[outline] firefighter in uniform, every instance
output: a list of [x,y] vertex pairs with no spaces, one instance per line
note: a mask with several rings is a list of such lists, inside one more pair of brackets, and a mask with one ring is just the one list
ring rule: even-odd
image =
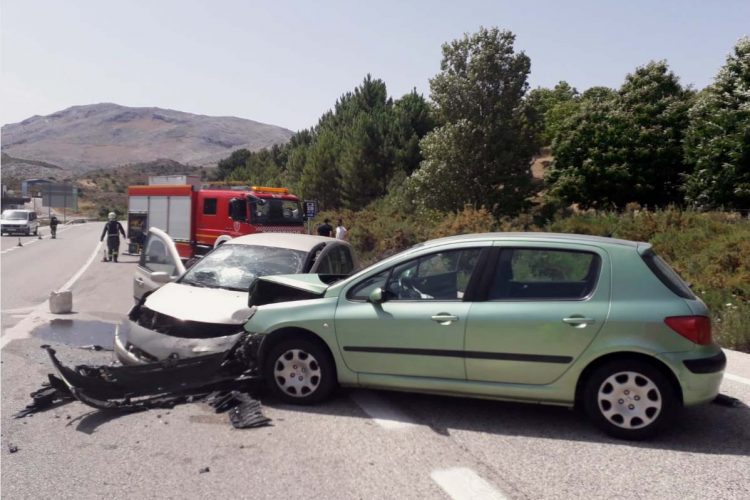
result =
[[59,221],[55,215],[50,216],[50,223],[51,237],[52,239],[56,239],[56,232]]
[[118,254],[120,243],[119,234],[126,238],[124,230],[120,222],[116,220],[116,215],[113,211],[108,214],[108,222],[106,223],[100,239],[102,242],[106,234],[107,240],[107,246],[108,252],[105,261],[112,261],[117,262]]

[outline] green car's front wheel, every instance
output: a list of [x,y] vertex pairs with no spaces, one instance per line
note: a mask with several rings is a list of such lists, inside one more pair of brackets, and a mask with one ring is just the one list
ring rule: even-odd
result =
[[334,363],[329,352],[319,343],[303,338],[292,338],[281,341],[270,349],[264,369],[264,376],[271,392],[286,402],[297,404],[313,404],[321,401],[330,395],[336,384]]
[[586,383],[584,401],[586,412],[596,425],[610,435],[623,439],[639,440],[649,438],[666,425],[674,418],[679,402],[674,390],[668,379],[654,366],[639,360],[619,360],[605,364],[594,372]]

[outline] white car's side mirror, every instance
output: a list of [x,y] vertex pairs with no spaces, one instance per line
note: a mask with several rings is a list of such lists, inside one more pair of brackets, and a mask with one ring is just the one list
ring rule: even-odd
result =
[[163,284],[171,282],[171,277],[168,273],[161,271],[155,271],[150,273],[150,279],[154,282]]

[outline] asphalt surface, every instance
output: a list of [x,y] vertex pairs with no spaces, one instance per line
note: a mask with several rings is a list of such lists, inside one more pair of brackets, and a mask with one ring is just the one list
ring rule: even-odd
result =
[[[2,375],[2,498],[194,498],[209,497],[248,498],[667,498],[750,498],[750,355],[728,351],[730,377],[724,380],[722,392],[742,401],[736,408],[714,404],[685,410],[673,427],[653,441],[634,444],[605,437],[576,412],[562,408],[390,392],[341,389],[331,401],[315,407],[294,407],[263,398],[264,413],[274,420],[270,428],[234,430],[225,415],[216,415],[205,403],[184,404],[173,409],[127,414],[98,412],[75,401],[25,419],[13,420],[12,414],[24,407],[52,367],[39,345],[52,342],[65,364],[111,362],[111,352],[92,352],[75,346],[110,343],[114,327],[132,305],[132,273],[136,257],[123,255],[119,264],[100,262],[100,253],[73,284],[74,312],[68,315],[50,315],[45,301],[49,291],[69,282],[96,251],[101,224],[72,226],[55,241],[42,240],[2,254]],[[29,267],[40,266],[40,274],[24,275]],[[3,237],[2,252],[15,242]],[[63,259],[67,264],[48,264]]]

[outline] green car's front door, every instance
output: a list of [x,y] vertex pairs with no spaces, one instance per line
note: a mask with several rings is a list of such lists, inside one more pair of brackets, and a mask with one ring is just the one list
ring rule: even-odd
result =
[[[346,366],[352,370],[362,373],[459,379],[465,379],[465,368],[463,356],[465,327],[471,303],[463,299],[480,254],[480,247],[437,252],[403,262],[353,285],[340,299],[335,318],[336,335]],[[382,289],[383,301],[368,301],[374,289]]]
[[473,303],[466,333],[466,367],[468,380],[524,384],[548,384],[561,376],[590,344],[606,320],[609,308],[610,285],[609,263],[607,253],[595,247],[582,245],[554,247],[548,245],[517,248],[503,248],[499,253],[487,291],[487,300]]

